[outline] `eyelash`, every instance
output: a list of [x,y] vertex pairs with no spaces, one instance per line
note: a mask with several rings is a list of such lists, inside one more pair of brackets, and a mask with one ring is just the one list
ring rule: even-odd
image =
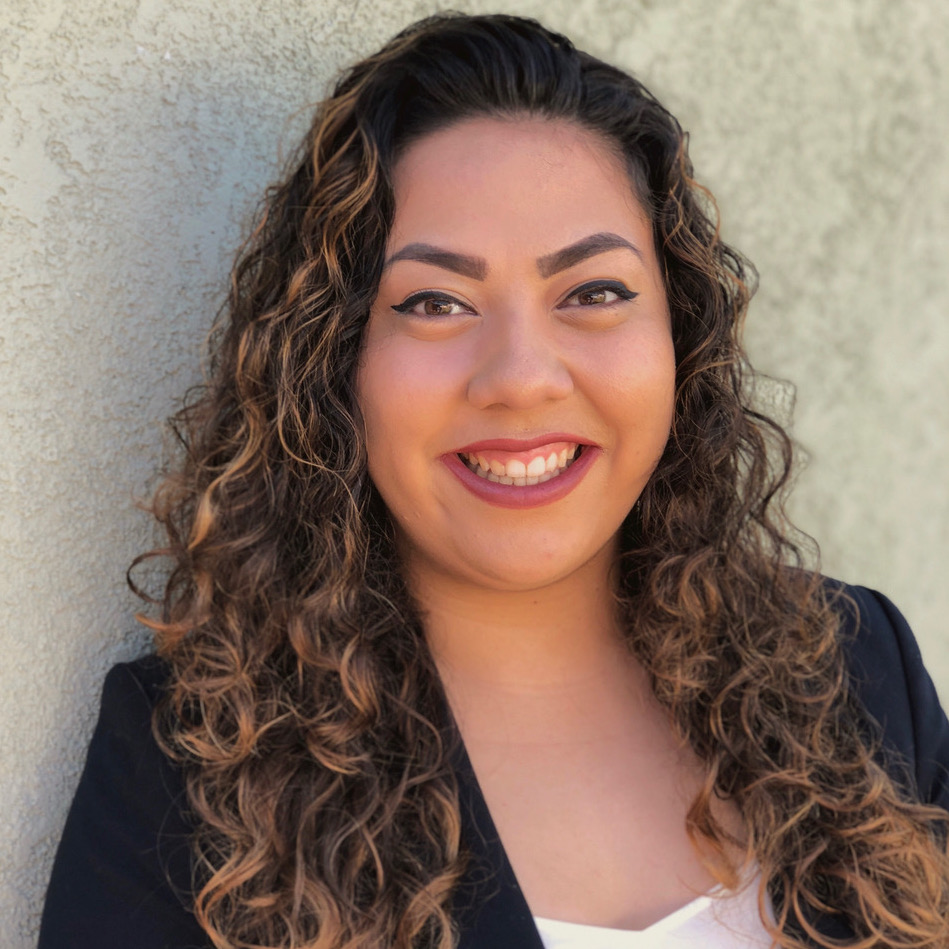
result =
[[[585,293],[602,291],[614,293],[619,299],[596,304],[579,304],[583,306],[612,306],[621,300],[626,301],[634,299],[639,293],[630,290],[618,281],[600,281],[589,281],[575,289],[566,297],[564,302]],[[411,315],[411,311],[420,303],[431,301],[464,307],[467,305],[447,294],[426,290],[414,293],[401,303],[390,307],[397,313]],[[438,315],[419,314],[435,319]]]
[[[431,301],[450,304],[465,307],[466,305],[452,297],[445,294],[434,291],[420,291],[411,295],[402,303],[391,307],[396,313],[412,315],[411,312],[419,303]],[[416,314],[430,318],[438,318],[434,315],[421,314]]]
[[[572,291],[566,299],[571,299],[585,293],[600,291],[613,292],[621,301],[628,301],[634,299],[639,293],[630,290],[623,284],[617,281],[594,280],[580,286]],[[597,304],[587,304],[591,306],[609,306],[615,304],[618,300]]]

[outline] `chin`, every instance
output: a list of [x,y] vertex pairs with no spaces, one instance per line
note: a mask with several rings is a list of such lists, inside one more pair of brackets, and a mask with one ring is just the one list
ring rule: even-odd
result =
[[579,576],[596,561],[604,557],[613,558],[616,544],[609,539],[605,544],[582,545],[576,542],[567,550],[551,550],[544,556],[537,556],[536,545],[525,545],[526,550],[511,550],[508,556],[499,556],[498,550],[487,552],[485,556],[478,556],[478,551],[466,550],[453,570],[459,582],[501,592],[527,592],[544,589]]

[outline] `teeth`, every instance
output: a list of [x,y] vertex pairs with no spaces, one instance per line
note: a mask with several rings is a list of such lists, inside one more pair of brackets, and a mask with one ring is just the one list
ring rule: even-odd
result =
[[512,459],[506,465],[494,459],[489,461],[483,454],[466,454],[461,456],[469,468],[480,477],[495,483],[522,487],[540,484],[558,476],[572,464],[579,447],[575,445],[558,452],[551,452],[548,457],[539,456],[534,458],[526,465],[518,459]]

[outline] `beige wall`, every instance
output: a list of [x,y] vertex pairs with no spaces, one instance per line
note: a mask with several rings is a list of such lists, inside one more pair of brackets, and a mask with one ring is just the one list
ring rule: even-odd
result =
[[[317,98],[337,66],[377,45],[404,23],[437,7],[433,2],[342,0],[214,0],[4,0],[0,14],[0,466],[0,632],[3,638],[0,671],[0,945],[16,949],[31,945],[51,857],[89,736],[103,670],[147,647],[122,576],[130,559],[150,542],[150,527],[133,508],[160,456],[162,420],[197,373],[197,356],[244,218],[302,123],[296,111]],[[949,443],[949,171],[949,5],[941,0],[776,0],[526,0],[504,9],[543,16],[587,47],[638,72],[690,128],[698,173],[721,199],[725,234],[759,264],[763,287],[752,309],[748,340],[761,367],[798,385],[795,433],[811,457],[795,503],[799,522],[823,544],[827,572],[888,591],[914,623],[939,687],[949,697],[949,651],[944,618],[949,609]],[[454,7],[486,12],[496,5],[456,0]]]

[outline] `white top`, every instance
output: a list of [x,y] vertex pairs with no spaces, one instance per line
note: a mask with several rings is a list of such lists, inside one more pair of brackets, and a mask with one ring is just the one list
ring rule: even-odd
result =
[[722,887],[717,887],[643,930],[633,931],[571,923],[539,917],[534,920],[545,949],[683,949],[687,946],[705,949],[770,949],[773,942],[765,929],[758,912],[757,895],[759,878],[755,877],[748,885],[733,895],[720,895]]

